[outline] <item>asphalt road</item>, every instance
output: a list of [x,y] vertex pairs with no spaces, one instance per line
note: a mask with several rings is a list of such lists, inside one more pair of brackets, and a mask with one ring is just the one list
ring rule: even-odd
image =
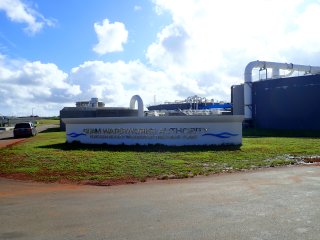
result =
[[0,239],[135,239],[139,240],[162,239],[241,239],[245,240],[300,239],[311,239],[318,240],[320,235],[320,166],[295,166],[272,169],[268,169],[252,172],[229,174],[181,180],[173,180],[150,182],[138,184],[107,187],[87,186],[59,184],[46,184],[0,179]]

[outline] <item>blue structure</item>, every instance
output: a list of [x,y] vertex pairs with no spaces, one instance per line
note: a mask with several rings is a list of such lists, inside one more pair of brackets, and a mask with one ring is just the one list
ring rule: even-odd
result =
[[196,110],[217,109],[221,109],[230,111],[232,107],[232,103],[221,103],[215,102],[212,100],[209,101],[204,98],[203,98],[196,96],[192,96],[194,97],[190,97],[183,101],[169,102],[168,103],[152,105],[147,107],[149,111],[153,111],[158,110],[156,111],[167,110],[175,111],[184,110]]
[[[252,82],[252,124],[254,127],[266,129],[293,130],[320,130],[320,74],[313,75],[310,75],[295,77],[271,79],[260,81]],[[244,114],[244,99],[243,95],[244,89],[243,84],[232,87],[231,91],[234,115]]]

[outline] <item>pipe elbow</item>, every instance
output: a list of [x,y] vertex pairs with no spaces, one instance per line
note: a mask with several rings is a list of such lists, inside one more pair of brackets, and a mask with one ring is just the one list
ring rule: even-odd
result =
[[252,82],[252,71],[254,68],[261,67],[259,68],[264,67],[265,67],[266,63],[265,61],[260,61],[259,60],[255,61],[249,62],[245,68],[244,77],[245,82]]
[[143,102],[140,96],[139,95],[135,95],[131,98],[130,103],[130,108],[133,109],[135,108],[135,104],[137,101],[138,105],[138,115],[139,117],[143,117],[144,115],[144,107]]

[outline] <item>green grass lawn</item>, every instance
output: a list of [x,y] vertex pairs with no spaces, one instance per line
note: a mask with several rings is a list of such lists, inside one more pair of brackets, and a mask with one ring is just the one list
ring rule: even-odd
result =
[[253,137],[247,136],[243,138],[243,144],[241,148],[229,147],[204,148],[198,147],[169,147],[159,146],[147,147],[139,146],[129,147],[95,146],[75,144],[66,144],[65,132],[47,131],[14,146],[0,150],[0,176],[20,175],[25,178],[40,181],[57,181],[61,180],[78,181],[102,181],[118,179],[133,179],[139,181],[144,181],[149,178],[156,178],[160,179],[192,177],[196,175],[207,175],[215,173],[239,171],[246,169],[293,164],[295,160],[287,156],[311,156],[320,155],[320,138],[269,137]]
[[60,124],[60,120],[58,119],[40,119],[39,121],[38,119],[38,123],[39,125],[48,124],[54,124],[58,125]]

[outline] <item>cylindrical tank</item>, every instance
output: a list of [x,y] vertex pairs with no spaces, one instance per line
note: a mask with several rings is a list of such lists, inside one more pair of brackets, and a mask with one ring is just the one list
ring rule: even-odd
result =
[[231,87],[231,94],[232,110],[232,114],[235,115],[244,115],[244,85],[242,84],[240,85],[235,85]]

